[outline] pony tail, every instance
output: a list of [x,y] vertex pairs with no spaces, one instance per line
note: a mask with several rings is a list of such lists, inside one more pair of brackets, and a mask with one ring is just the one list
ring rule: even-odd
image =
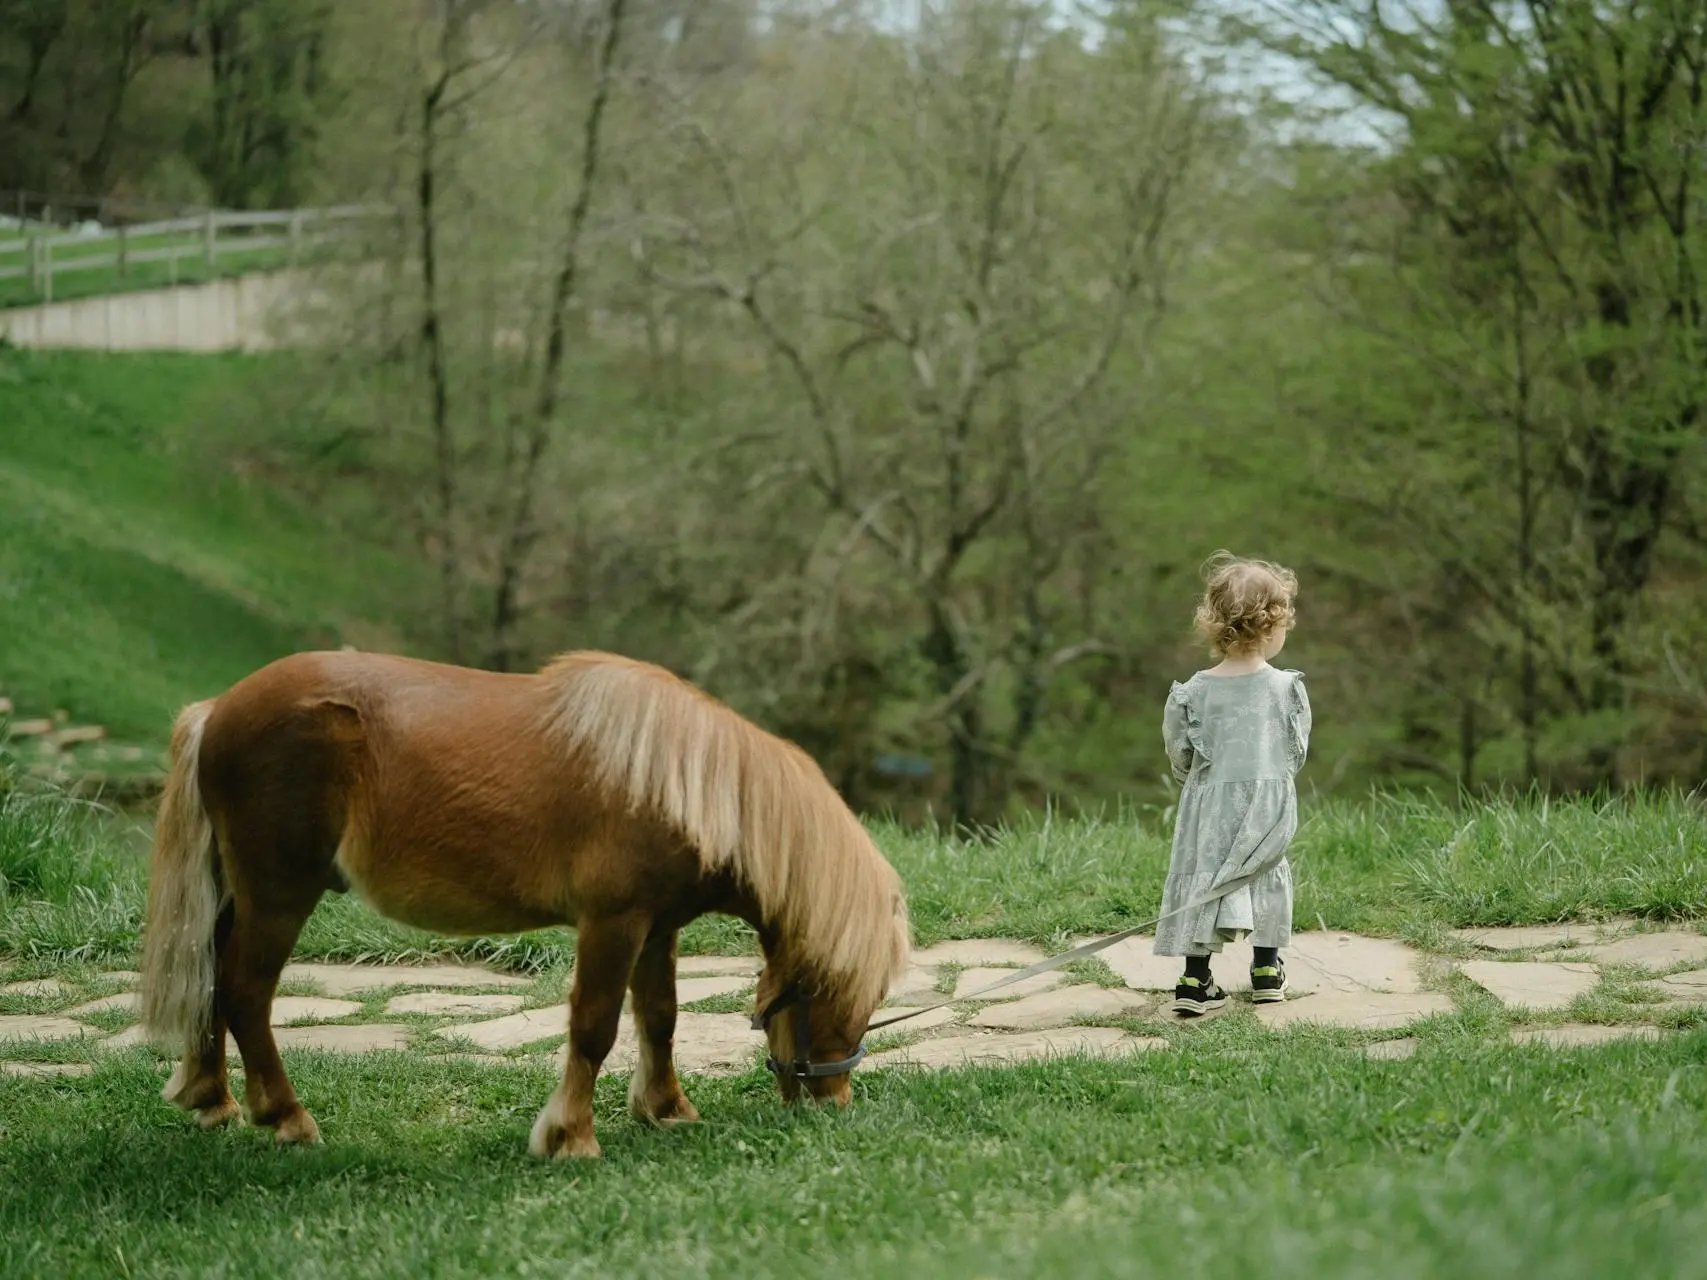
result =
[[656,813],[688,839],[709,871],[730,870],[755,898],[761,912],[780,929],[789,948],[829,993],[868,1008],[876,1006],[910,957],[910,925],[900,878],[811,757],[661,668],[603,653],[575,653],[559,659],[542,674],[558,688],[552,727],[591,761],[595,776],[631,808]]
[[141,963],[140,995],[142,1023],[151,1040],[172,1048],[198,1044],[208,1033],[212,1019],[216,965],[214,938],[216,922],[227,898],[219,877],[214,835],[199,789],[198,768],[203,733],[215,703],[210,700],[189,705],[177,718],[172,732],[169,776],[157,819],[150,864],[149,893]]

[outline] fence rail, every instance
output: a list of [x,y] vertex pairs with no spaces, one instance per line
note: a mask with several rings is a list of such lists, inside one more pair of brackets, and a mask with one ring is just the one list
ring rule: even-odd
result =
[[275,253],[284,265],[296,266],[311,249],[349,236],[363,224],[375,224],[390,213],[383,206],[349,205],[320,208],[249,212],[209,210],[194,215],[88,230],[60,230],[49,223],[0,241],[0,282],[26,280],[33,301],[53,302],[55,277],[98,270],[114,271],[121,281],[138,265],[168,263],[168,284],[177,283],[183,264],[192,264],[212,274],[222,259],[264,252]]

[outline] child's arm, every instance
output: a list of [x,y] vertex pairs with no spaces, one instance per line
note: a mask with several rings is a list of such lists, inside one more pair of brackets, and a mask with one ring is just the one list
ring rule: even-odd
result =
[[1189,734],[1189,714],[1183,689],[1176,684],[1165,706],[1163,721],[1163,737],[1173,776],[1177,783],[1183,784],[1191,772],[1195,757]]
[[1313,725],[1312,710],[1302,675],[1295,675],[1291,691],[1292,703],[1292,727],[1295,761],[1295,771],[1301,769],[1307,758],[1310,736]]

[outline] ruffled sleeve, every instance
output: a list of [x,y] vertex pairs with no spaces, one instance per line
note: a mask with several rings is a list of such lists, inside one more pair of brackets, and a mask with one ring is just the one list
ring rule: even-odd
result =
[[1203,750],[1201,714],[1192,703],[1187,686],[1173,682],[1164,710],[1163,727],[1164,743],[1175,781],[1183,784],[1197,762],[1208,763],[1207,753]]
[[1289,672],[1292,678],[1288,696],[1288,716],[1290,731],[1290,742],[1293,772],[1297,774],[1307,759],[1310,735],[1313,723],[1312,711],[1302,672]]

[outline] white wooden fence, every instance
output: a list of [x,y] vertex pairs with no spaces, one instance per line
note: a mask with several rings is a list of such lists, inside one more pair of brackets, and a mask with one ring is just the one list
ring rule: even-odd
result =
[[[276,211],[245,212],[210,210],[196,215],[146,223],[106,227],[94,232],[45,227],[0,241],[0,281],[27,278],[38,301],[52,302],[55,277],[93,270],[113,270],[122,278],[136,265],[165,262],[168,266],[168,283],[177,283],[181,262],[199,262],[211,275],[222,257],[279,250],[285,265],[296,266],[311,248],[352,235],[363,224],[374,224],[390,213],[382,206],[353,205]],[[22,263],[8,261],[22,255]]]

